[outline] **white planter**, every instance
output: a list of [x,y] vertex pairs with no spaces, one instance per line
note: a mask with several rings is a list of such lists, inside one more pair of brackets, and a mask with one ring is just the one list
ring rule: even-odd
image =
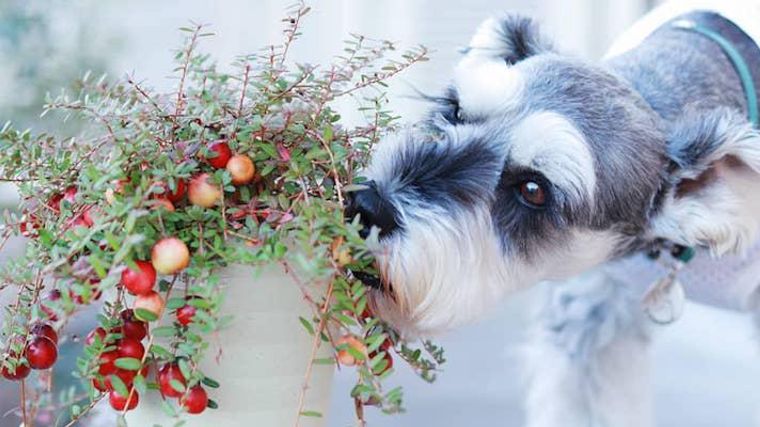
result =
[[[280,269],[273,268],[254,276],[253,269],[246,267],[230,267],[221,272],[221,283],[227,287],[224,312],[234,316],[234,323],[220,333],[218,339],[214,339],[202,367],[204,373],[220,382],[221,388],[207,389],[210,398],[218,403],[220,409],[206,411],[199,415],[184,415],[188,426],[208,427],[251,426],[296,426],[298,400],[311,352],[313,340],[300,323],[298,317],[311,318],[312,313],[296,283]],[[325,425],[334,369],[332,365],[314,365],[303,410],[322,412],[323,418],[302,417],[298,425],[305,427],[320,427]],[[127,418],[129,426],[142,427],[155,425],[172,426],[175,420],[164,415],[160,407],[160,398],[156,392],[151,392]],[[329,357],[329,349],[323,345],[316,357]],[[221,343],[222,353],[218,364],[214,359],[218,347]]]

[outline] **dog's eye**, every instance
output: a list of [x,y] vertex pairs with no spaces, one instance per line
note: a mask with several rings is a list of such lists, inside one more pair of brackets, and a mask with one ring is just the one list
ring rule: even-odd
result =
[[455,98],[445,98],[440,101],[443,107],[442,112],[443,117],[452,125],[456,125],[464,123],[465,119],[465,115],[460,107],[458,100]]
[[452,125],[456,125],[460,124],[464,122],[464,115],[458,104],[457,100],[447,100],[447,104],[444,108],[443,115],[446,120]]
[[527,205],[531,207],[543,207],[546,202],[546,192],[541,184],[533,180],[527,180],[520,183],[518,189],[520,199]]
[[461,108],[460,108],[458,104],[455,108],[455,112],[454,116],[455,116],[457,122],[462,123],[460,122],[464,122],[465,119],[464,114]]

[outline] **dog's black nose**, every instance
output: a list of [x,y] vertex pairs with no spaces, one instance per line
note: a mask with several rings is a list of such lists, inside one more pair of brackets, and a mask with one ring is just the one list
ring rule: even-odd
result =
[[397,216],[397,212],[391,203],[384,199],[378,191],[376,184],[372,181],[363,184],[368,187],[348,194],[347,201],[346,216],[349,221],[354,219],[356,215],[360,215],[360,220],[363,228],[360,232],[361,236],[366,238],[369,234],[371,228],[376,225],[380,230],[379,235],[382,237],[391,233],[399,227]]

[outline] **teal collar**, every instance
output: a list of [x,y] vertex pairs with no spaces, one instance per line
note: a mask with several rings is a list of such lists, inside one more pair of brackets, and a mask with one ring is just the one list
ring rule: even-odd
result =
[[748,119],[756,129],[760,127],[760,120],[758,110],[758,103],[757,94],[753,78],[748,65],[736,47],[726,38],[717,32],[709,28],[702,26],[691,20],[684,19],[676,21],[672,24],[675,28],[692,31],[700,34],[710,39],[720,46],[731,61],[740,78],[746,96],[748,111]]

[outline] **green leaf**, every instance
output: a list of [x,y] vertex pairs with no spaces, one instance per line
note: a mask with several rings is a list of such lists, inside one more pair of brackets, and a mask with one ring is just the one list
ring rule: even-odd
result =
[[154,321],[158,319],[158,316],[154,313],[145,309],[139,308],[137,308],[134,312],[135,316],[140,320],[148,322],[150,322]]
[[322,414],[320,412],[316,411],[302,411],[301,414],[302,416],[309,417],[314,417],[321,418],[322,416]]
[[90,264],[93,268],[101,280],[106,277],[107,273],[106,269],[102,260],[94,254],[91,254],[87,259]]
[[304,328],[305,328],[310,335],[314,335],[314,329],[311,323],[306,319],[300,316],[299,315],[299,319]]
[[[177,360],[177,364],[184,378],[190,378],[191,374],[192,374],[192,370],[189,363],[188,363],[187,359],[183,358],[178,358]],[[179,343],[182,344],[184,343]]]
[[163,400],[162,398],[161,403],[161,408],[165,415],[172,418],[177,416],[177,411],[174,405],[168,400]]
[[380,345],[387,339],[387,334],[382,333],[373,335],[366,339],[368,352],[372,352],[380,347]]
[[168,360],[172,358],[172,353],[163,347],[163,346],[153,343],[151,346],[149,351],[160,359]]
[[119,377],[115,375],[110,375],[109,380],[113,388],[119,395],[127,397],[129,392],[127,387],[123,381]]
[[280,158],[275,147],[271,144],[266,143],[260,145],[261,150],[265,152],[270,158],[276,159]]
[[166,304],[166,308],[169,310],[175,310],[185,305],[187,303],[186,302],[185,298],[184,298],[173,297],[168,300]]
[[117,358],[114,363],[116,367],[127,370],[132,371],[136,371],[141,369],[141,360],[134,358]]
[[353,387],[353,388],[350,394],[351,397],[357,397],[362,394],[365,393],[369,393],[374,391],[375,390],[371,387],[365,384],[358,384]]
[[175,335],[176,331],[174,327],[172,326],[159,326],[161,327],[156,327],[152,329],[151,328],[151,333],[153,336],[160,337],[171,337]]
[[145,379],[142,375],[138,374],[139,375],[136,375],[133,381],[134,387],[137,392],[141,394],[145,394],[148,388],[147,383]]
[[202,383],[207,386],[211,388],[219,388],[220,384],[216,381],[209,377],[205,377],[202,379]]
[[329,145],[332,141],[333,137],[333,130],[332,126],[326,126],[323,132],[323,139],[325,143],[325,144]]
[[351,355],[358,360],[363,360],[366,358],[364,353],[358,350],[351,346],[347,346],[346,350],[348,351],[350,355]]
[[174,379],[170,379],[170,384],[171,388],[178,392],[183,393],[185,392],[185,385],[181,382],[178,380]]
[[208,300],[201,298],[193,298],[186,302],[187,303],[195,308],[204,309],[209,309],[213,306],[211,304]]

